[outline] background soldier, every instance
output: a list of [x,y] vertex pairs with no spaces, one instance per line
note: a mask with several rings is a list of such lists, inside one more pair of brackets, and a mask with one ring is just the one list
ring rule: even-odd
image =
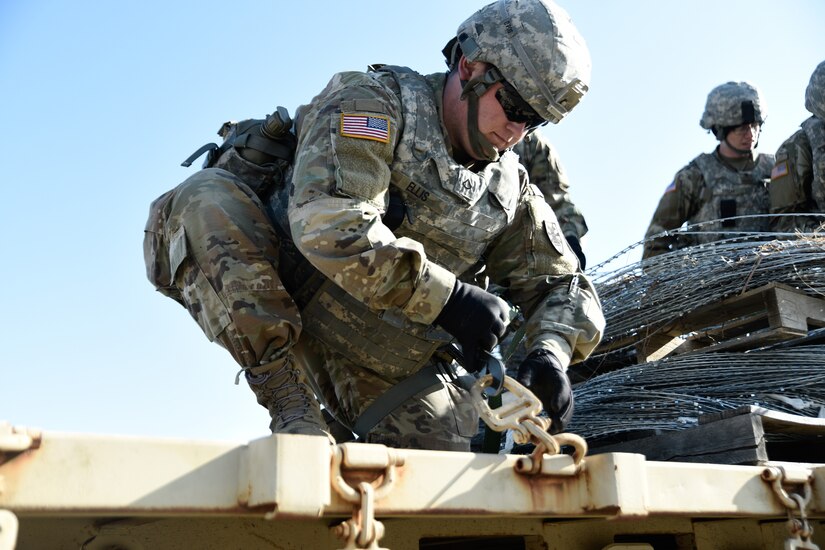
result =
[[[708,96],[704,113],[700,122],[701,127],[711,131],[720,143],[712,154],[702,153],[678,172],[660,200],[646,233],[643,258],[647,258],[675,249],[729,237],[731,232],[763,232],[769,230],[768,218],[739,218],[735,217],[769,213],[768,192],[766,186],[774,160],[773,155],[757,154],[756,149],[766,111],[764,100],[754,86],[746,82],[728,82],[713,89]],[[650,239],[654,235],[679,227],[685,222],[692,224],[711,220],[724,220],[697,228],[702,234],[668,236]]]
[[518,156],[521,163],[527,170],[530,182],[539,188],[556,215],[563,234],[571,248],[577,255],[582,270],[586,269],[586,259],[582,246],[582,239],[587,234],[588,228],[583,215],[579,209],[572,201],[569,191],[569,181],[556,151],[547,139],[540,132],[533,132],[512,148]]
[[[769,187],[771,207],[771,213],[816,212],[825,212],[825,61],[816,66],[805,92],[805,108],[813,115],[801,124],[801,128],[785,141],[778,149]],[[809,232],[815,230],[825,221],[822,217],[810,216],[778,216],[772,220],[772,230],[787,232],[798,230]]]

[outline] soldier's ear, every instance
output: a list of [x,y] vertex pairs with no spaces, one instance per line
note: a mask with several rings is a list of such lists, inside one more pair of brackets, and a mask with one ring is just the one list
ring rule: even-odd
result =
[[483,75],[486,70],[487,70],[488,64],[483,62],[470,62],[463,54],[458,61],[458,70],[459,78],[464,81]]

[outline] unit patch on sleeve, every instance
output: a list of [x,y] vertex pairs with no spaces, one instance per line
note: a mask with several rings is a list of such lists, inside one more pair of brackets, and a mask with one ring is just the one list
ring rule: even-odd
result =
[[561,232],[555,217],[554,218],[543,221],[545,231],[551,243],[556,251],[562,256],[564,252],[564,239]]
[[355,114],[341,113],[341,122],[340,135],[348,137],[373,140],[385,143],[389,143],[390,127],[390,122],[389,117],[378,115]]

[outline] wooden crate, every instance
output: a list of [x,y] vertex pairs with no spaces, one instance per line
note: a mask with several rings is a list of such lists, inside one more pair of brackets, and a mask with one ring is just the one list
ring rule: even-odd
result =
[[644,454],[649,460],[727,464],[760,465],[770,461],[778,461],[808,463],[825,463],[825,418],[804,417],[753,406],[749,406],[721,413],[713,413],[699,416],[699,426],[677,431],[669,431],[647,437],[614,443],[599,444],[590,450],[590,455],[608,452],[630,452]]
[[652,335],[637,345],[637,355],[639,363],[660,359],[670,354],[717,351],[741,351],[757,348],[773,343],[806,336],[811,328],[825,327],[825,300],[810,296],[800,291],[778,283],[763,286],[689,312],[672,324],[656,329]]

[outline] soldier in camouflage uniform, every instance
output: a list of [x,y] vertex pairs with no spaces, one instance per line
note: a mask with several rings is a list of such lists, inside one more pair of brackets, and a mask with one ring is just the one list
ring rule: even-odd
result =
[[[605,323],[596,294],[562,235],[554,215],[535,188],[530,185],[513,152],[505,151],[535,126],[563,118],[586,91],[590,65],[587,49],[563,9],[545,0],[499,0],[471,16],[444,50],[452,70],[424,77],[402,66],[336,74],[324,90],[298,112],[296,130],[299,142],[290,187],[268,197],[264,211],[249,184],[221,169],[204,170],[155,203],[147,234],[148,265],[171,263],[172,278],[153,278],[159,288],[178,293],[206,333],[234,353],[254,391],[273,414],[274,431],[287,431],[294,422],[283,415],[306,406],[284,407],[277,403],[294,395],[316,394],[336,419],[369,441],[404,447],[467,450],[478,421],[464,388],[420,375],[449,360],[442,350],[451,340],[460,344],[467,370],[478,371],[507,328],[509,305],[475,284],[479,267],[526,313],[529,356],[519,369],[520,380],[538,394],[559,431],[572,414],[572,392],[564,370],[569,362],[584,359],[598,343]],[[186,258],[198,255],[191,263],[207,271],[205,290],[185,274]],[[389,395],[398,402],[364,426],[362,419]],[[311,413],[304,420],[303,433],[325,428]],[[216,300],[188,298],[189,286],[205,295],[214,290]],[[216,181],[218,189],[204,190],[202,180]],[[285,378],[278,375],[286,366],[298,374]],[[266,213],[276,231],[264,232]],[[413,392],[409,380],[428,382]]]
[[569,192],[569,181],[556,151],[547,139],[540,132],[533,132],[512,148],[518,156],[521,163],[527,170],[530,182],[539,188],[556,215],[563,234],[571,248],[577,255],[582,269],[586,269],[586,259],[582,247],[582,240],[588,230],[583,214],[573,202]]
[[[646,233],[643,258],[648,258],[671,250],[732,237],[737,234],[769,231],[768,217],[741,217],[768,213],[768,192],[766,186],[774,160],[773,155],[757,154],[756,149],[766,111],[764,100],[755,87],[746,82],[728,82],[713,89],[709,94],[700,125],[714,134],[720,142],[714,152],[701,154],[678,172],[660,200]],[[693,232],[687,232],[677,236],[669,235],[651,239],[655,235],[680,227],[684,223],[693,224],[721,220],[713,223],[704,223]]]
[[[528,356],[519,369],[519,378],[541,398],[558,431],[572,414],[572,392],[564,370],[569,362],[584,359],[599,341],[604,322],[597,296],[563,237],[552,209],[528,182],[515,154],[508,150],[532,128],[548,121],[558,122],[580,100],[589,77],[589,53],[565,12],[548,0],[498,0],[467,19],[445,49],[450,72],[423,76],[402,67],[384,67],[368,73],[339,73],[310,104],[300,109],[297,119],[299,141],[288,213],[292,236],[298,249],[328,280],[303,311],[304,332],[319,360],[307,360],[328,408],[347,425],[357,425],[372,403],[419,371],[443,360],[435,350],[452,337],[461,345],[466,370],[478,371],[505,332],[510,309],[504,300],[476,285],[478,266],[485,266],[485,277],[505,290],[505,296],[526,313]],[[404,400],[370,430],[368,440],[398,446],[467,450],[477,422],[464,390],[450,384],[427,388]],[[395,202],[404,212],[391,224],[382,218]]]
[[[769,186],[771,209],[771,213],[802,213],[825,212],[825,61],[816,66],[805,92],[805,107],[813,115],[801,124],[801,129],[796,132],[779,147]],[[818,229],[825,219],[820,216],[778,216],[772,219],[772,229],[776,231],[789,232],[797,230],[808,232]]]

